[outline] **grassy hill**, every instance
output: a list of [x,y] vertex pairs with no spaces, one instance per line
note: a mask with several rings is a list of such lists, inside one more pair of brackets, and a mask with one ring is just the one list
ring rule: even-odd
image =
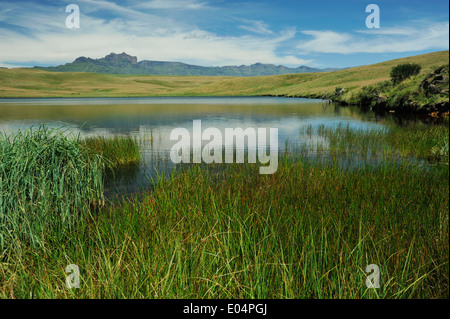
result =
[[112,97],[135,96],[149,96],[182,95],[179,93],[186,89],[192,90],[225,79],[221,77],[161,76],[110,75],[93,73],[65,72],[53,72],[30,69],[11,69],[7,70],[0,70],[0,97]]
[[257,63],[250,65],[233,66],[211,67],[200,66],[177,62],[155,61],[151,61],[145,60],[138,62],[137,57],[123,53],[119,54],[111,53],[103,58],[97,59],[82,57],[77,58],[74,62],[54,67],[34,67],[40,70],[58,72],[87,72],[107,74],[173,75],[220,76],[252,76],[273,75],[297,73],[305,73],[334,71],[339,69],[321,69],[302,66],[295,68],[291,68],[280,65]]
[[223,81],[212,83],[187,93],[198,94],[228,95],[231,91],[238,95],[267,95],[317,97],[332,97],[337,87],[346,89],[346,96],[349,97],[358,92],[361,88],[381,82],[390,79],[389,75],[392,67],[402,63],[417,63],[423,67],[418,77],[423,77],[441,65],[449,63],[449,51],[442,51],[433,53],[393,60],[371,65],[352,68],[338,71],[321,73],[282,75],[265,77],[239,78],[225,79]]
[[265,95],[296,97],[333,97],[337,88],[344,88],[344,93],[339,96],[340,102],[358,104],[358,94],[368,86],[373,86],[388,80],[391,68],[401,63],[416,63],[422,66],[420,74],[405,81],[402,85],[408,88],[415,88],[424,78],[441,65],[449,64],[449,50],[426,54],[393,60],[371,65],[330,72],[247,77],[195,76],[116,75],[91,73],[63,72],[51,72],[33,69],[0,69],[0,97],[112,97],[135,96],[242,96]]

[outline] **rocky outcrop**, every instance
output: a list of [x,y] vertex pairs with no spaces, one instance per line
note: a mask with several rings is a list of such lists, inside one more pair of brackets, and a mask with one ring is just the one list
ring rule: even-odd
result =
[[100,59],[94,59],[86,57],[80,57],[74,60],[73,64],[84,64],[91,63],[97,65],[109,65],[114,64],[118,65],[123,64],[137,64],[137,57],[128,55],[129,54],[124,53],[118,54],[112,53]]
[[422,81],[420,85],[420,89],[424,92],[425,96],[429,97],[434,95],[445,99],[442,101],[428,104],[423,107],[429,112],[434,114],[439,113],[448,115],[449,109],[449,65],[445,65],[440,67],[433,72],[429,75]]
[[137,64],[137,57],[135,56],[130,56],[124,52],[120,54],[118,54],[112,53],[104,57],[103,59],[109,62],[118,64],[119,63],[126,63]]
[[[355,104],[368,107],[374,110],[402,112],[403,113],[412,113],[429,114],[433,116],[440,115],[448,115],[449,109],[449,65],[444,65],[439,67],[429,74],[420,80],[415,80],[411,81],[405,85],[399,85],[393,84],[389,81],[380,82],[374,85],[363,87],[348,104]],[[342,97],[343,91],[337,88],[333,97],[333,101],[340,102],[347,97]]]

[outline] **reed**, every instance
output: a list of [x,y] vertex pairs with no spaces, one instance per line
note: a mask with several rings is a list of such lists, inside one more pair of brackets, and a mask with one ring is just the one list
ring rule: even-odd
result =
[[[348,162],[356,162],[360,165],[342,166],[342,152],[335,151],[325,161],[309,159],[309,153],[285,154],[280,158],[277,174],[260,176],[257,164],[235,164],[216,166],[195,165],[179,167],[168,176],[161,173],[156,179],[153,189],[133,198],[104,207],[97,214],[89,214],[63,238],[52,231],[49,249],[37,252],[30,246],[23,246],[21,254],[13,255],[7,263],[0,263],[0,296],[6,298],[300,298],[449,298],[449,292],[449,178],[448,165],[423,164],[400,157],[386,157],[384,161],[374,164],[369,157],[354,158],[346,151]],[[354,152],[368,143],[386,153],[399,153],[402,135],[394,130],[353,132],[345,126],[336,131],[336,141],[323,145],[324,149],[343,149],[342,138]],[[73,263],[81,267],[80,289],[68,289],[65,285],[65,267]],[[366,267],[371,263],[380,267],[380,289],[366,288]],[[438,133],[416,134],[427,140],[432,136],[448,129],[440,127]],[[424,149],[433,149],[432,142],[424,142]],[[323,126],[317,131],[324,136],[329,135]],[[386,142],[389,136],[398,138],[398,142]],[[389,143],[391,150],[384,151],[384,142]],[[314,135],[316,131],[307,129],[306,133]]]
[[82,146],[86,148],[92,156],[101,155],[107,168],[115,168],[118,166],[125,165],[138,162],[140,157],[140,152],[138,140],[131,136],[97,136],[93,137],[89,137],[81,141]]
[[103,166],[99,157],[93,155],[89,160],[75,138],[67,136],[65,130],[53,130],[42,126],[36,129],[32,128],[9,135],[0,134],[0,255],[10,249],[20,250],[25,247],[42,248],[46,246],[46,239],[50,234],[62,238],[72,229],[74,223],[80,216],[89,213],[93,206],[100,206],[104,203],[102,175]]
[[340,124],[336,127],[325,127],[323,124],[315,128],[309,125],[300,130],[300,134],[306,141],[320,138],[322,143],[312,143],[315,152],[322,150],[329,155],[335,155],[339,154],[343,157],[348,158],[360,158],[361,160],[376,159],[379,161],[388,161],[396,158],[425,160],[429,162],[449,165],[449,128],[448,119],[444,119],[444,123],[439,125],[411,124],[402,126],[394,125],[390,125],[379,127],[359,129],[352,128],[348,125]]

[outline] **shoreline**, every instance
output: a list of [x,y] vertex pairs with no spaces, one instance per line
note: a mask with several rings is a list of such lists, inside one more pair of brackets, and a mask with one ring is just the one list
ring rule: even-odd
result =
[[[268,97],[303,98],[329,100],[342,106],[351,105],[358,106],[378,111],[418,114],[428,114],[432,116],[446,116],[449,110],[448,67],[448,50],[431,53],[336,71],[328,72],[246,77],[190,76],[121,75],[77,72],[54,72],[31,69],[0,69],[0,104],[3,99],[38,98],[129,98],[162,97],[182,98],[194,97]],[[401,63],[413,63],[421,66],[420,73],[395,84],[390,79],[390,71]]]

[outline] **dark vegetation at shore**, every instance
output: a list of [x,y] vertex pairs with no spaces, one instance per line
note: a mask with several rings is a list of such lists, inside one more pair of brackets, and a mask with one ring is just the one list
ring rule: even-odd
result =
[[84,139],[81,141],[81,145],[86,149],[88,154],[93,157],[100,155],[106,168],[113,169],[120,166],[138,162],[140,157],[140,152],[138,143],[136,139],[130,136],[115,136],[113,137],[97,136]]
[[424,76],[417,75],[420,70],[419,64],[414,75],[405,77],[399,74],[391,75],[391,80],[387,80],[371,85],[362,87],[360,91],[355,94],[348,96],[343,95],[345,88],[336,88],[335,95],[331,97],[331,100],[346,105],[351,104],[356,105],[367,106],[375,110],[385,110],[403,112],[433,114],[448,114],[449,110],[449,64],[437,67],[431,72]]

